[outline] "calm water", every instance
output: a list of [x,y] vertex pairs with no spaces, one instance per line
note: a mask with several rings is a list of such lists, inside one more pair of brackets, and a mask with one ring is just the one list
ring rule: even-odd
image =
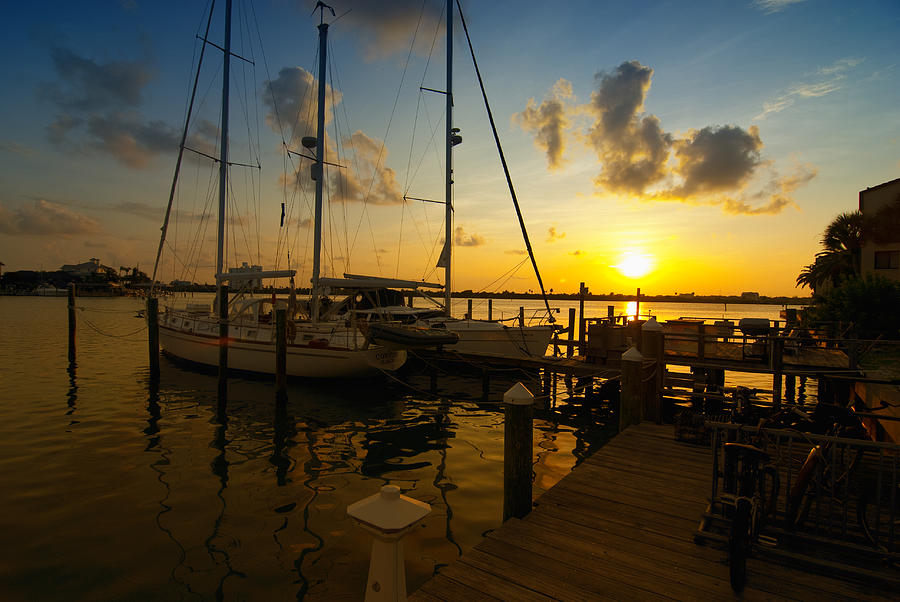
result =
[[[285,415],[276,415],[273,386],[266,380],[231,379],[226,425],[215,421],[215,376],[186,370],[163,359],[159,389],[149,387],[144,322],[134,316],[143,304],[135,299],[80,299],[77,366],[68,369],[65,298],[0,297],[0,518],[0,600],[83,599],[192,600],[223,596],[227,599],[360,599],[364,593],[371,538],[346,517],[346,506],[390,483],[432,506],[432,512],[406,540],[408,586],[412,592],[440,566],[451,562],[500,524],[502,509],[502,415],[496,403],[480,404],[481,378],[441,377],[439,400],[419,391],[429,386],[426,376],[408,375],[408,386],[387,379],[357,383],[291,383]],[[535,493],[549,487],[610,436],[602,424],[607,410],[567,402],[562,388],[556,409],[537,412],[535,424]],[[714,311],[718,306],[685,305],[673,308],[647,307],[664,318]],[[777,317],[778,307],[741,306],[739,315]],[[492,398],[496,399],[523,374],[511,373],[507,379],[493,381]],[[495,313],[517,314],[519,302],[495,303]],[[589,315],[606,315],[606,303],[588,303]]]

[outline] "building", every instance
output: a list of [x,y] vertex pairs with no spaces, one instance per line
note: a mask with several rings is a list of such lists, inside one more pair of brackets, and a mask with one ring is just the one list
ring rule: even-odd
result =
[[751,301],[760,301],[760,295],[758,292],[750,291],[742,292],[740,296],[742,300]]
[[873,274],[895,281],[900,281],[900,230],[888,218],[890,212],[895,223],[900,212],[900,178],[863,190],[859,194],[859,211],[868,218],[874,218],[876,229],[874,234],[866,237],[861,252],[861,275]]
[[[231,268],[227,269],[229,274],[254,272],[262,272],[262,267],[258,265],[250,265],[246,262],[242,262],[241,267]],[[262,288],[262,280],[260,279],[245,280],[247,286],[252,289],[255,288]]]
[[89,261],[78,264],[68,264],[61,266],[60,271],[62,271],[72,275],[87,276],[94,274],[105,274],[107,270],[112,269],[102,265],[101,264],[99,258],[91,258]]

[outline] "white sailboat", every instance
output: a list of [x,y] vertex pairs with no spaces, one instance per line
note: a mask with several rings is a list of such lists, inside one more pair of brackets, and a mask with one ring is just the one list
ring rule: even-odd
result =
[[[406,362],[406,350],[397,345],[386,346],[375,344],[366,337],[354,316],[341,314],[340,304],[323,303],[325,283],[320,276],[320,258],[322,251],[322,198],[324,151],[326,48],[328,25],[324,20],[324,12],[320,13],[317,135],[303,140],[310,152],[319,149],[311,174],[316,185],[314,258],[311,297],[305,308],[291,300],[244,299],[240,293],[228,302],[228,282],[233,284],[266,278],[291,278],[292,288],[295,270],[237,273],[226,273],[223,268],[228,160],[228,89],[229,85],[231,0],[226,1],[221,131],[216,276],[218,296],[213,308],[205,305],[190,304],[185,308],[167,307],[159,320],[160,342],[166,353],[176,358],[208,366],[222,366],[221,358],[224,353],[230,369],[271,374],[275,372],[275,342],[274,311],[276,307],[287,308],[290,313],[287,328],[287,375],[317,378],[349,378],[371,376],[385,370],[396,370]],[[175,187],[174,181],[163,228],[153,278],[154,286],[161,252],[164,244]],[[175,174],[177,180],[188,129],[186,123]],[[318,8],[323,11],[326,6],[319,2]]]
[[[444,329],[458,336],[458,343],[446,345],[445,349],[465,354],[496,356],[515,358],[528,357],[540,357],[546,354],[555,327],[550,323],[528,324],[520,317],[509,322],[472,319],[471,315],[464,318],[453,317],[451,310],[451,278],[453,238],[453,147],[463,141],[453,123],[453,48],[454,0],[447,0],[446,10],[447,18],[446,36],[447,52],[445,106],[445,218],[444,246],[436,267],[444,268],[443,303],[438,305],[438,312],[428,308],[413,309],[400,306],[381,308],[384,313],[393,317],[410,316],[416,317],[414,324],[421,328]],[[548,308],[549,322],[553,321]]]

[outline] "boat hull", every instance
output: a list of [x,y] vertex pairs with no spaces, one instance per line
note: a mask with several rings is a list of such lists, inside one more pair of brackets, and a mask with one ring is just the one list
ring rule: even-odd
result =
[[446,330],[457,333],[459,340],[456,344],[446,346],[445,349],[467,354],[499,356],[514,358],[541,357],[546,354],[554,329],[552,325],[544,325],[520,327],[503,325],[502,323],[473,320],[445,321]]
[[[286,370],[288,376],[311,378],[360,378],[373,376],[385,371],[391,371],[399,368],[406,362],[406,351],[376,347],[356,350],[295,344],[288,344],[286,348]],[[167,353],[177,358],[208,366],[217,366],[219,349],[217,336],[209,334],[199,334],[165,326],[160,324],[160,344]],[[230,369],[266,374],[275,374],[275,345],[269,341],[254,341],[230,337],[228,347],[228,365]]]

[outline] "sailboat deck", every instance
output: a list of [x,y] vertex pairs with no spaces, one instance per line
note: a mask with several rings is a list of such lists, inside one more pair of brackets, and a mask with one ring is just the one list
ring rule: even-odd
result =
[[674,441],[672,427],[642,424],[627,428],[537,500],[535,509],[525,519],[510,519],[452,565],[443,568],[410,597],[415,600],[501,599],[508,600],[582,600],[603,598],[648,600],[668,598],[683,599],[895,599],[896,591],[805,571],[759,553],[748,560],[748,583],[742,595],[736,596],[730,588],[726,551],[720,546],[694,544],[693,537],[707,502],[712,457],[709,449]]

